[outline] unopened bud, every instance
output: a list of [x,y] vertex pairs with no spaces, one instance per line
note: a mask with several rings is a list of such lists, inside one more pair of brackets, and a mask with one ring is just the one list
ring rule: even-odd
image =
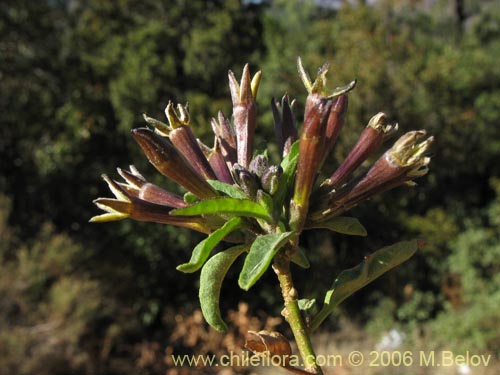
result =
[[236,182],[247,195],[251,198],[255,198],[258,189],[258,185],[257,180],[255,175],[250,172],[245,168],[238,164],[234,164],[232,172],[233,178]]
[[270,166],[262,175],[261,180],[261,184],[264,190],[269,194],[274,195],[278,188],[279,179],[281,175],[282,171],[280,167],[276,166]]
[[218,195],[210,186],[198,173],[175,147],[169,139],[164,138],[148,129],[144,128],[139,128],[131,131],[133,136],[153,166],[161,173],[201,198],[212,198]]
[[386,124],[386,115],[381,112],[372,117],[367,126],[361,134],[357,142],[344,161],[326,182],[326,185],[330,187],[340,187],[352,174],[359,166],[379,149],[385,139],[397,130],[397,124]]
[[258,177],[260,178],[264,172],[268,167],[268,162],[267,158],[263,155],[258,155],[254,157],[250,163],[249,167],[249,171],[253,173]]
[[233,104],[233,111],[234,127],[236,136],[237,154],[238,163],[247,168],[251,159],[256,119],[256,101],[255,99],[261,76],[261,72],[257,73],[251,81],[248,64],[244,68],[240,85],[237,81],[232,71],[229,71],[229,83]]
[[289,153],[291,146],[296,140],[298,136],[295,117],[292,110],[295,102],[294,100],[290,102],[288,95],[284,95],[281,101],[282,114],[280,115],[277,104],[274,98],[271,101],[271,107],[273,114],[275,126],[275,134],[282,158],[284,157]]

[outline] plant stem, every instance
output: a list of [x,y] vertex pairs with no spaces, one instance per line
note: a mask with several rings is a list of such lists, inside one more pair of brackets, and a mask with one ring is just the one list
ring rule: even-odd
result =
[[276,256],[273,268],[278,277],[284,301],[284,308],[282,313],[291,328],[306,371],[312,374],[323,375],[322,370],[316,362],[316,356],[313,349],[309,334],[301,314],[298,304],[298,295],[297,291],[294,287],[292,277],[290,270],[290,257],[283,253]]

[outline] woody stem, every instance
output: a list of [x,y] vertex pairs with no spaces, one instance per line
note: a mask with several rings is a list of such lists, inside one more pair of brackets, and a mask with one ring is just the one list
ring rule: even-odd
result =
[[308,331],[300,311],[298,304],[298,295],[297,291],[294,287],[292,277],[290,270],[290,257],[283,253],[277,256],[273,265],[273,269],[277,275],[281,288],[284,301],[284,308],[282,313],[291,328],[306,371],[312,374],[323,375],[322,369],[318,366]]

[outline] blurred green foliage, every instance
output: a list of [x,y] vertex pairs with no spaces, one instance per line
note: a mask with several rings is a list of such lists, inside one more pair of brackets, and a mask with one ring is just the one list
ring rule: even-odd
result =
[[[393,324],[409,328],[421,327],[437,345],[452,345],[458,349],[483,350],[499,354],[498,328],[500,295],[499,265],[498,189],[500,136],[500,10],[494,1],[465,1],[465,20],[455,15],[455,1],[439,0],[432,7],[405,0],[380,1],[373,5],[322,7],[306,1],[102,1],[10,1],[0,3],[0,106],[2,122],[0,129],[0,235],[0,371],[23,374],[123,372],[134,372],[134,345],[168,330],[172,322],[162,319],[166,310],[190,311],[197,303],[193,278],[176,273],[175,266],[188,260],[189,251],[200,237],[187,231],[128,221],[103,225],[86,224],[95,211],[90,201],[106,191],[98,175],[132,163],[158,184],[170,186],[153,172],[129,135],[130,128],[143,124],[143,111],[158,119],[168,101],[189,102],[198,137],[210,144],[209,119],[220,109],[229,114],[230,102],[226,85],[228,68],[238,72],[246,61],[264,71],[259,98],[261,142],[272,138],[269,101],[286,93],[298,98],[298,119],[305,95],[296,72],[296,56],[301,55],[310,72],[329,60],[332,81],[339,87],[356,77],[358,85],[350,96],[347,124],[324,172],[331,172],[355,141],[361,129],[373,114],[383,110],[405,130],[424,128],[437,137],[431,171],[416,188],[392,191],[354,210],[369,232],[367,239],[350,239],[321,232],[308,234],[302,245],[310,252],[314,273],[297,270],[297,281],[304,298],[322,298],[311,291],[328,289],[332,274],[359,263],[364,255],[387,244],[414,237],[424,237],[429,245],[416,257],[344,303],[342,309],[362,323],[369,321],[375,331],[387,330]],[[225,288],[223,310],[243,299],[250,301],[254,312],[271,304],[279,315],[279,299],[273,274],[264,276],[258,295]]]

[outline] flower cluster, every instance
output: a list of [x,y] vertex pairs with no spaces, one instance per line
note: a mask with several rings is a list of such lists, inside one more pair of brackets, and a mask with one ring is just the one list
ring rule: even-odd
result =
[[[162,174],[195,196],[190,200],[169,192],[149,182],[131,165],[130,171],[117,169],[126,183],[114,181],[103,175],[116,199],[100,198],[93,202],[107,213],[91,218],[95,222],[117,220],[129,217],[136,220],[157,222],[182,226],[208,233],[216,229],[221,221],[202,215],[175,216],[175,210],[195,204],[200,200],[208,200],[228,196],[227,192],[216,186],[215,181],[230,185],[242,192],[241,198],[258,202],[281,203],[282,207],[272,207],[271,216],[274,224],[300,232],[307,223],[317,223],[339,215],[375,194],[404,184],[411,185],[414,178],[425,175],[430,158],[425,154],[434,137],[418,142],[425,135],[425,131],[413,131],[405,134],[366,171],[360,175],[353,177],[362,163],[379,150],[385,140],[397,130],[397,125],[386,124],[386,114],[379,113],[372,117],[350,153],[330,177],[319,184],[314,195],[315,184],[322,165],[335,143],[343,126],[348,101],[347,94],[355,85],[354,81],[329,93],[326,88],[327,64],[320,68],[316,79],[312,82],[298,59],[298,65],[300,76],[308,92],[305,106],[304,121],[298,144],[298,153],[286,161],[296,162],[296,170],[292,172],[293,176],[283,176],[283,165],[270,165],[266,155],[253,155],[253,142],[256,123],[256,97],[261,77],[260,71],[252,77],[246,64],[240,84],[230,70],[229,83],[233,106],[231,121],[221,112],[211,122],[215,137],[213,147],[207,147],[194,134],[190,121],[188,106],[168,104],[166,110],[167,124],[144,115],[145,120],[152,127],[132,129],[132,135],[154,167]],[[279,103],[272,99],[271,105],[277,142],[282,157],[286,159],[298,137],[293,101],[286,94]],[[259,225],[258,219],[246,226],[256,235],[269,229],[269,225]]]
[[[228,118],[221,112],[210,121],[215,135],[213,146],[209,147],[196,138],[191,126],[188,106],[168,104],[166,110],[167,123],[143,115],[149,127],[133,129],[132,135],[152,165],[163,175],[187,191],[182,197],[147,181],[133,165],[129,170],[117,169],[124,182],[119,182],[103,176],[116,198],[99,198],[93,202],[106,213],[92,218],[93,223],[127,218],[186,227],[210,235],[193,249],[190,261],[177,267],[183,272],[193,272],[202,268],[200,294],[203,312],[208,322],[218,329],[225,328],[217,308],[222,277],[235,259],[242,254],[247,253],[239,281],[240,287],[247,290],[260,278],[276,256],[284,256],[302,266],[308,267],[307,254],[298,254],[297,238],[304,229],[327,228],[338,231],[340,221],[340,215],[375,194],[403,185],[413,185],[413,179],[426,174],[430,159],[426,153],[434,138],[424,138],[425,131],[412,131],[403,135],[366,170],[359,171],[362,164],[377,153],[386,139],[396,132],[398,124],[386,124],[386,114],[379,113],[372,117],[349,154],[334,172],[324,180],[318,178],[325,160],[331,152],[343,126],[348,103],[347,93],[354,88],[356,81],[328,92],[326,88],[328,65],[321,67],[315,80],[311,80],[298,59],[298,71],[307,91],[303,125],[298,133],[293,101],[286,94],[279,103],[274,98],[271,102],[276,137],[281,159],[279,163],[273,164],[266,153],[254,153],[253,142],[257,116],[256,96],[261,78],[261,71],[251,77],[248,64],[244,68],[240,83],[229,71],[229,85],[233,107],[232,117]],[[219,253],[209,260],[212,251],[222,239],[238,245]],[[366,234],[361,225],[356,221],[358,235]]]

